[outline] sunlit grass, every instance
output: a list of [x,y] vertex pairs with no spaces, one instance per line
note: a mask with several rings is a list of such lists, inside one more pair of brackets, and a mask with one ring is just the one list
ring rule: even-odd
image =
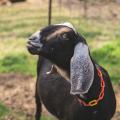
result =
[[120,64],[120,46],[119,48],[120,44],[120,41],[115,41],[117,42],[112,42],[108,44],[101,48],[97,49],[92,52],[92,54],[95,59],[100,65],[104,66],[105,70],[106,68],[109,73],[110,73],[111,79],[114,83],[120,84],[120,76],[119,71],[120,73],[120,66],[119,68]]
[[[1,14],[0,23],[0,40],[3,42],[0,42],[0,72],[19,72],[32,75],[35,75],[36,63],[37,57],[33,56],[29,54],[26,48],[26,41],[29,36],[34,32],[37,30],[42,28],[42,27],[47,25],[47,12],[46,8],[32,5],[18,6],[20,5],[15,5],[11,7],[1,7],[0,10],[0,16]],[[110,72],[111,76],[115,79],[116,74],[120,73],[119,72],[119,67],[118,69],[119,62],[118,58],[116,61],[116,65],[110,62],[115,60],[115,56],[118,56],[118,52],[116,54],[116,50],[115,50],[114,57],[112,57],[108,56],[107,61],[108,62],[104,62],[104,55],[106,58],[106,53],[107,55],[108,51],[113,54],[113,50],[105,48],[108,47],[107,44],[111,44],[112,47],[115,43],[116,45],[118,40],[119,42],[120,32],[120,21],[116,20],[117,21],[111,20],[95,19],[85,19],[82,17],[75,16],[71,16],[69,11],[64,8],[60,13],[56,6],[54,7],[53,8],[53,16],[52,23],[58,23],[68,21],[72,23],[76,27],[77,31],[83,35],[86,39],[90,47],[91,51],[93,51],[94,58],[101,64],[106,67],[110,70],[107,66],[109,66],[112,70],[114,67],[114,72]],[[10,67],[8,67],[10,63],[13,59],[13,62]],[[116,46],[115,49],[119,50],[119,46]],[[107,49],[107,50],[103,53],[102,49]],[[101,59],[98,57],[102,55]],[[119,79],[119,76],[117,75],[117,79]],[[17,60],[19,61],[20,60],[22,62],[17,62]]]

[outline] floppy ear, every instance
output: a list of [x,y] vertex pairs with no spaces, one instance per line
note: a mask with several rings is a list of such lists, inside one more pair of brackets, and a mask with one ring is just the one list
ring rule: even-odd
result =
[[73,56],[71,59],[70,68],[70,75],[71,89],[70,93],[74,95],[77,94],[82,94],[87,93],[91,86],[93,82],[94,76],[94,67],[89,54],[89,49],[87,45],[83,43],[81,43],[79,42],[75,47],[74,51],[74,55]]

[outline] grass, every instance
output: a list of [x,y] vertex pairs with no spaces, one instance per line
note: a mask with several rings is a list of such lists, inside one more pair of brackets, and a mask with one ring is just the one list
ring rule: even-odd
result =
[[[8,110],[8,107],[4,105],[4,104],[0,102],[0,120],[5,120],[5,119],[9,120],[7,119],[21,120],[26,120],[27,119],[34,120],[34,116],[30,116],[30,117],[26,115],[23,111],[18,111],[10,109],[10,107]],[[48,117],[43,115],[41,118],[41,120],[54,120],[53,117]]]
[[[15,5],[11,7],[1,7],[0,10],[1,17],[0,22],[0,40],[3,42],[0,42],[0,71],[1,73],[16,72],[29,75],[36,75],[36,65],[37,57],[31,55],[27,52],[26,47],[26,41],[29,36],[34,32],[42,27],[47,25],[47,13],[46,8],[41,7],[37,7],[33,5],[31,5],[28,9],[28,5]],[[117,44],[119,40],[120,34],[119,35],[120,27],[120,21],[115,20],[117,21],[112,20],[110,21],[102,19],[85,19],[81,17],[76,16],[70,17],[70,13],[65,9],[61,9],[64,14],[60,14],[58,8],[57,10],[55,6],[53,9],[53,18],[55,18],[51,21],[54,23],[58,23],[66,21],[73,23],[77,30],[86,38],[91,50],[92,52],[93,50],[93,57],[102,65],[109,71],[113,81],[115,81],[119,82],[120,75],[118,74],[120,70],[118,69],[119,63],[119,59],[118,55],[117,55],[120,48]],[[115,44],[116,49],[111,49],[109,46],[113,47],[113,44]],[[105,56],[108,52],[108,50],[110,55]],[[111,56],[114,52],[114,57],[109,56]],[[113,61],[117,61],[114,64]],[[113,70],[114,68],[114,72],[110,72]],[[98,57],[101,56],[103,57]]]
[[36,75],[36,66],[35,68],[36,64],[37,58],[36,56],[32,56],[28,54],[28,53],[25,46],[26,41],[22,39],[14,40],[15,39],[11,40],[13,39],[9,40],[2,40],[2,42],[0,44],[1,48],[0,48],[2,52],[0,52],[0,72],[3,73],[13,72],[17,73],[17,72],[27,75]]
[[[36,65],[37,57],[31,55],[27,52],[26,47],[26,41],[29,36],[34,32],[42,27],[47,25],[47,12],[45,8],[41,8],[34,6],[30,6],[28,9],[28,6],[24,6],[14,5],[16,6],[8,7],[4,7],[0,8],[1,19],[0,20],[0,40],[3,42],[0,42],[0,71],[1,73],[8,72],[19,72],[23,74],[23,73],[29,75],[36,75]],[[54,20],[53,18],[53,23],[57,23],[65,21],[69,21],[69,22],[73,23],[76,28],[81,34],[85,36],[91,49],[97,52],[97,50],[99,54],[102,54],[100,48],[104,47],[104,45],[112,43],[116,43],[117,39],[119,38],[120,22],[116,21],[113,26],[113,21],[93,20],[89,19],[87,20],[81,17],[70,17],[68,11],[64,9],[65,10],[61,10],[65,13],[60,15],[58,12],[59,12],[55,7],[53,10],[53,14]],[[94,58],[95,58],[99,61],[101,60],[96,58],[97,57],[95,53]],[[115,67],[116,72],[118,73],[118,71]],[[101,65],[102,63],[102,59],[100,63]],[[106,66],[106,63],[102,64]],[[111,64],[109,61],[107,62]],[[107,50],[106,53],[107,55]]]
[[6,116],[7,113],[8,115],[9,110],[6,106],[2,105],[4,104],[0,102],[0,119],[1,119]]
[[35,75],[35,64],[36,66],[35,61],[33,61],[30,59],[28,59],[27,55],[22,53],[18,54],[11,54],[6,56],[2,59],[0,61],[0,67],[1,67],[0,71],[4,73],[5,72],[11,71],[9,72],[13,71],[11,72],[19,72],[23,74],[25,74],[23,73],[30,75],[28,74]]
[[97,62],[103,66],[108,70],[111,77],[112,82],[116,84],[120,84],[120,76],[119,74],[120,70],[119,65],[120,67],[120,60],[119,62],[120,58],[120,46],[119,48],[120,44],[120,41],[116,41],[118,42],[112,42],[99,49],[95,50],[92,52],[92,56],[94,57]]
[[[46,7],[37,7],[33,5],[29,5],[25,4],[27,5],[14,5],[11,7],[0,7],[0,61],[0,73],[7,73],[11,72],[18,73],[35,76],[36,74],[36,66],[37,56],[33,56],[28,53],[26,47],[26,41],[29,36],[34,32],[39,29],[47,25],[47,14]],[[93,58],[101,65],[108,70],[112,79],[113,84],[120,84],[120,51],[120,21],[118,20],[93,19],[85,19],[82,17],[75,16],[71,16],[69,12],[65,9],[62,9],[62,13],[59,13],[59,11],[55,6],[53,9],[53,18],[52,22],[54,23],[58,23],[68,21],[72,23],[73,23],[79,33],[80,32],[87,40],[88,44],[90,47]],[[1,103],[0,104],[0,120],[6,116],[6,115],[11,114],[18,120],[21,120],[26,119],[24,113],[16,112],[8,109],[8,108]],[[48,118],[44,116],[43,115],[42,120],[52,120],[52,118]]]

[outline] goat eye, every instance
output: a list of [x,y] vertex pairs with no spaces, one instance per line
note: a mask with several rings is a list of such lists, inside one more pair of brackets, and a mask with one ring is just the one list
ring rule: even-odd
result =
[[63,34],[62,37],[64,40],[69,40],[67,36],[67,34]]

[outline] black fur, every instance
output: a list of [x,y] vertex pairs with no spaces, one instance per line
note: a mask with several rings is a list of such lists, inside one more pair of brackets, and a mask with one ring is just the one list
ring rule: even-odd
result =
[[[48,74],[47,76],[46,72],[50,70],[52,64],[54,64],[62,70],[67,73],[67,77],[70,78],[70,60],[73,55],[75,45],[79,42],[84,42],[82,43],[86,44],[86,42],[84,38],[80,35],[75,33],[72,29],[69,28],[68,32],[64,33],[64,32],[57,34],[50,39],[49,38],[46,42],[47,35],[48,36],[57,30],[58,30],[66,26],[50,26],[45,28],[40,32],[41,36],[40,40],[43,45],[42,49],[41,50],[38,55],[45,57],[38,60],[37,78],[36,99],[37,107],[36,117],[37,115],[36,120],[39,120],[40,116],[41,109],[37,109],[41,107],[40,100],[41,100],[48,110],[50,112],[60,120],[111,120],[111,119],[114,114],[116,107],[116,102],[115,97],[111,83],[109,76],[106,70],[104,69],[100,66],[91,58],[92,61],[94,66],[94,80],[92,85],[88,92],[79,97],[85,101],[88,102],[92,100],[97,98],[100,93],[100,78],[98,77],[97,68],[98,67],[102,72],[105,83],[105,95],[103,99],[96,106],[92,107],[86,107],[77,101],[76,96],[70,95],[70,84],[67,80],[57,73],[53,74]],[[67,35],[67,39],[66,39],[62,37],[63,33]],[[32,53],[30,48],[27,49]]]

